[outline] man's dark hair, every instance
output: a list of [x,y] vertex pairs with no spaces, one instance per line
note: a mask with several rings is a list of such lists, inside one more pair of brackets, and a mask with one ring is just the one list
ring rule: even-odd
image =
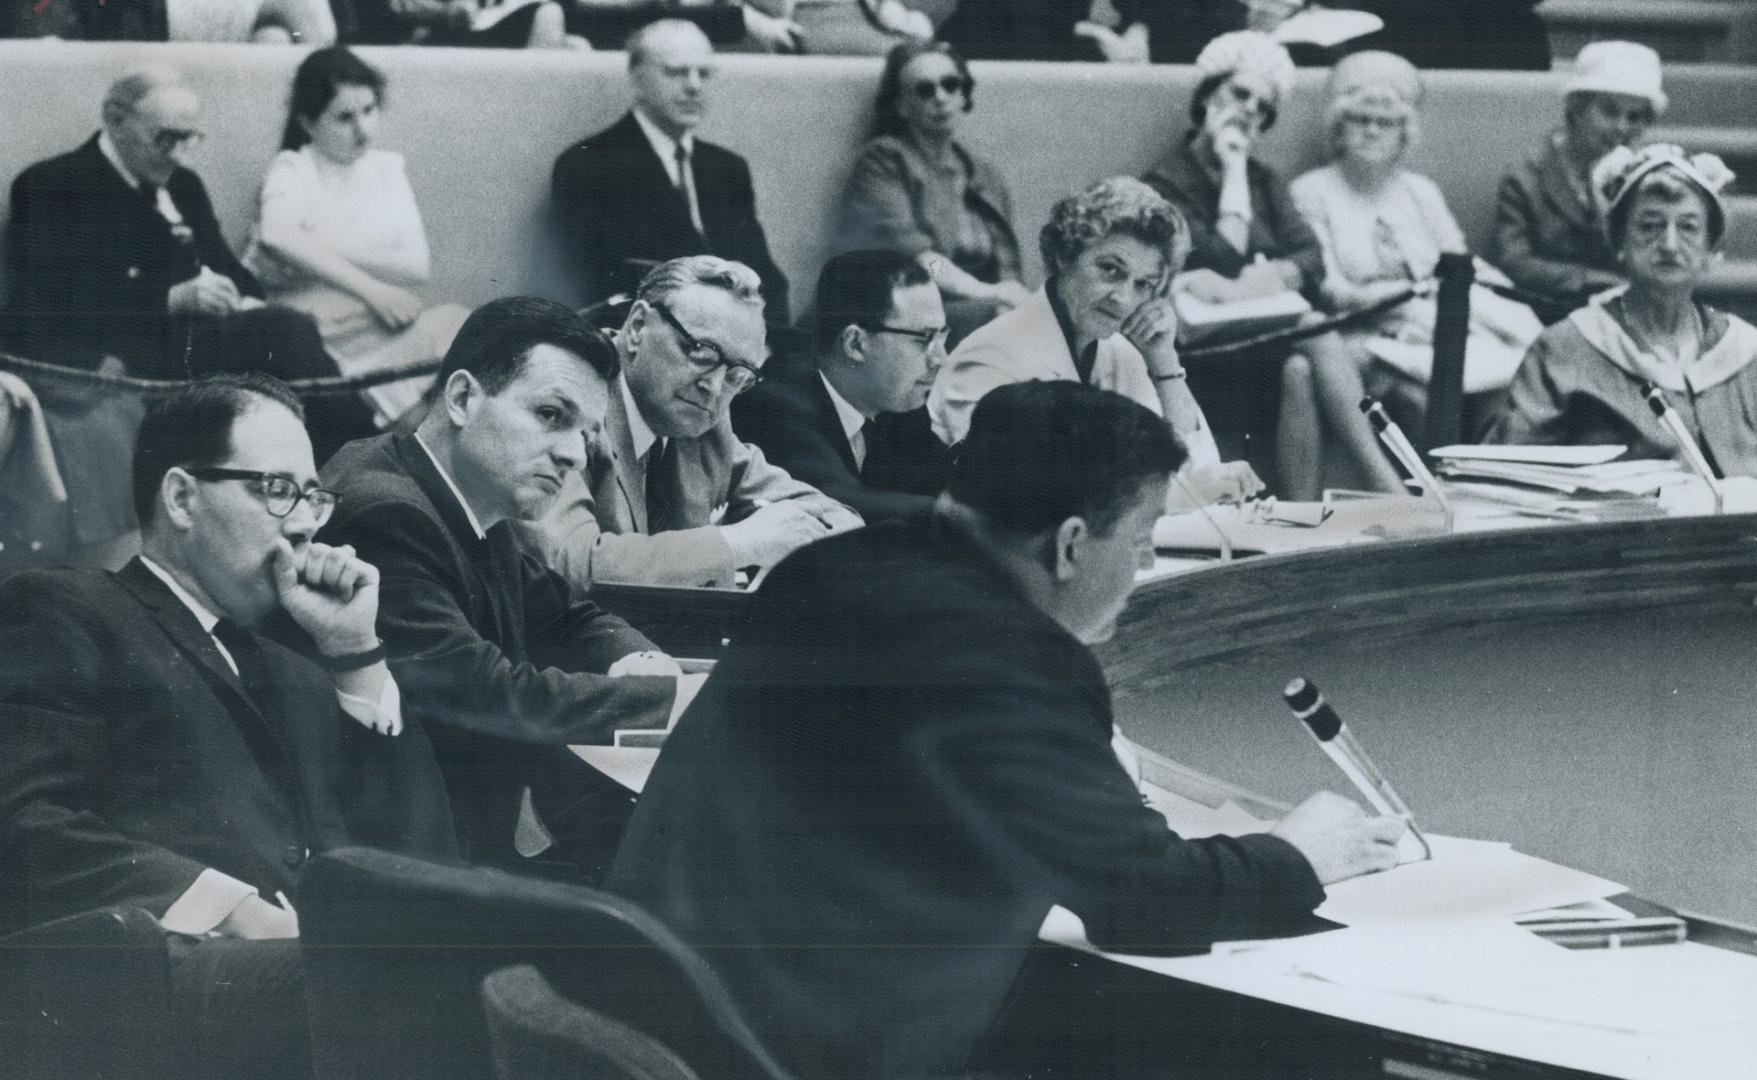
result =
[[519,377],[533,347],[544,344],[555,346],[581,358],[606,381],[614,380],[620,370],[616,350],[606,337],[568,307],[552,301],[530,297],[509,297],[494,300],[476,309],[463,324],[443,360],[438,377],[442,385],[457,370],[469,371],[489,395],[497,395]]
[[152,524],[160,486],[167,471],[173,467],[196,468],[218,465],[232,454],[232,429],[238,418],[266,400],[285,406],[303,423],[305,414],[299,398],[281,381],[264,373],[221,374],[185,385],[154,404],[145,416],[136,436],[131,475],[133,502],[142,529]]
[[893,293],[897,288],[929,284],[933,281],[925,268],[914,258],[896,251],[869,249],[844,252],[833,257],[824,265],[817,282],[812,339],[815,354],[821,356],[829,352],[848,325],[871,327],[885,322],[892,312]]
[[1023,536],[1036,535],[1078,515],[1099,535],[1107,535],[1125,513],[1145,482],[1167,480],[1186,456],[1164,421],[1148,409],[1117,394],[1071,381],[1030,381],[1000,386],[983,397],[973,411],[968,437],[960,444],[946,491],[992,527]]

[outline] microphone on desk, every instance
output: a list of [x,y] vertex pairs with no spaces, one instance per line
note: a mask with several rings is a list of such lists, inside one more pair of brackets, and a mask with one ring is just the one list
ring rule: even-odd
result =
[[1444,532],[1453,532],[1454,512],[1452,504],[1440,486],[1438,479],[1428,468],[1418,452],[1376,399],[1369,395],[1362,398],[1359,407],[1391,455],[1400,463],[1411,478],[1421,485],[1426,493],[1436,500],[1443,512]]
[[1284,688],[1283,695],[1287,704],[1325,753],[1348,778],[1379,814],[1403,819],[1422,851],[1422,858],[1432,858],[1432,849],[1414,821],[1412,812],[1357,741],[1350,730],[1325,700],[1315,685],[1302,678],[1295,678]]
[[1707,484],[1713,499],[1713,513],[1718,516],[1724,512],[1724,493],[1699,445],[1688,430],[1681,417],[1659,386],[1652,382],[1646,382],[1643,388],[1645,398],[1651,410],[1679,444],[1688,467]]

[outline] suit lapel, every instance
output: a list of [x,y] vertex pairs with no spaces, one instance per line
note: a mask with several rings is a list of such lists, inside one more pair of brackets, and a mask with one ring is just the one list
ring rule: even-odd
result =
[[[860,476],[861,468],[855,457],[823,378],[816,367],[807,365],[804,369],[802,390],[823,434],[837,450],[842,460],[853,475]],[[869,442],[867,449],[869,460],[873,449]]]
[[[706,238],[696,231],[690,219],[687,198],[677,184],[672,182],[666,163],[662,161],[631,111],[619,123],[621,135],[630,145],[629,159],[641,162],[647,177],[631,176],[627,180],[633,190],[646,190],[652,193],[652,201],[656,210],[663,203],[665,218],[685,233],[696,237],[702,249],[706,250]],[[702,207],[705,229],[706,207],[701,202],[703,189],[700,167],[692,169],[699,203]],[[698,167],[702,142],[697,138],[690,160]]]
[[147,610],[170,639],[202,672],[210,683],[222,688],[257,721],[266,723],[266,719],[195,616],[152,571],[137,558],[128,563],[117,575],[117,579]]
[[628,520],[633,523],[635,531],[644,534],[648,532],[648,521],[644,476],[637,475],[638,463],[632,440],[632,433],[620,386],[613,386],[609,395],[604,431],[605,442],[609,444],[611,466]]

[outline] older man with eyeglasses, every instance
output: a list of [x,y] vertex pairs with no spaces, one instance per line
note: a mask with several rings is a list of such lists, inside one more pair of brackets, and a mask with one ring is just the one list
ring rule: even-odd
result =
[[[180,379],[221,371],[257,370],[287,379],[339,374],[308,314],[264,303],[262,287],[228,246],[201,178],[188,166],[191,153],[202,141],[200,100],[173,69],[153,65],[128,72],[111,84],[102,104],[102,128],[76,150],[31,165],[13,183],[6,240],[7,307],[14,321],[7,345],[14,351],[45,362],[149,378]],[[319,463],[342,442],[374,431],[370,408],[349,396],[315,399],[307,419]]]
[[712,256],[692,256],[664,262],[645,277],[615,342],[622,370],[611,390],[602,432],[585,468],[571,473],[553,511],[527,528],[558,570],[580,587],[595,581],[690,586],[729,586],[741,568],[770,566],[807,543],[863,524],[858,514],[766,460],[761,450],[735,436],[729,412],[733,398],[758,383],[768,355],[760,280],[749,267]]

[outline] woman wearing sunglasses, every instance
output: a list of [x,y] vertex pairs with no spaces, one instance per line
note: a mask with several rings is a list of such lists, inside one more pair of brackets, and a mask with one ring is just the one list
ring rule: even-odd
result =
[[[1175,288],[1209,305],[1226,305],[1294,292],[1319,301],[1326,268],[1319,240],[1295,206],[1284,181],[1254,153],[1293,88],[1295,66],[1284,48],[1263,33],[1247,30],[1222,35],[1206,45],[1195,63],[1200,76],[1189,111],[1195,125],[1144,178],[1189,221],[1193,247]],[[1357,406],[1364,392],[1361,379],[1337,334],[1329,333],[1191,368],[1192,389],[1214,421],[1221,448],[1237,455],[1256,449],[1261,466],[1274,465],[1278,495],[1299,500],[1317,499],[1323,486],[1326,443],[1340,449],[1355,474],[1348,479],[1379,490],[1399,491],[1402,485]]]
[[947,315],[954,342],[990,318],[1023,302],[1030,293],[1020,281],[1019,245],[1012,225],[1012,199],[1005,181],[993,164],[975,154],[956,137],[962,118],[973,107],[973,81],[964,58],[947,44],[903,43],[890,51],[882,74],[870,139],[855,165],[843,196],[833,244],[836,252],[872,248],[903,251],[923,262],[947,301]]

